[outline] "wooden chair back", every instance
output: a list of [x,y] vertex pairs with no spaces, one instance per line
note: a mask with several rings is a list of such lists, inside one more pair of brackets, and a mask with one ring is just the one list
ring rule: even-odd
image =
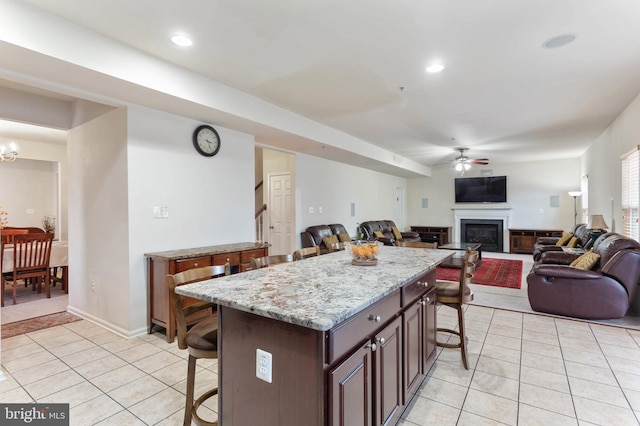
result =
[[311,247],[303,248],[296,250],[293,254],[293,260],[296,261],[304,259],[308,257],[319,256],[320,254],[320,247],[318,246],[314,246],[316,247]]
[[33,279],[33,286],[38,285],[38,293],[42,292],[42,285],[44,281],[46,292],[46,297],[50,298],[50,271],[49,267],[51,252],[51,248],[54,235],[45,233],[33,234],[22,233],[13,235],[13,272],[2,275],[2,306],[4,306],[4,291],[7,280],[10,280],[13,288],[13,304],[16,304],[17,290],[17,281],[21,279]]
[[294,261],[293,255],[289,254],[284,255],[271,255],[258,258],[251,258],[252,269],[258,269],[281,263],[290,262]]
[[425,248],[436,249],[437,247],[437,243],[435,242],[422,242],[408,241],[396,240],[395,245],[399,247]]
[[477,260],[478,260],[479,256],[478,252],[467,249],[465,253],[460,271],[459,285],[457,294],[454,296],[446,297],[438,296],[438,302],[445,304],[465,304],[471,302],[473,299],[473,293],[469,286],[473,278]]
[[15,235],[23,235],[29,233],[28,229],[24,228],[8,228],[10,229],[5,228],[5,229],[0,230],[0,238],[4,244],[13,244]]
[[171,275],[167,275],[170,302],[173,307],[177,325],[177,341],[179,349],[187,349],[186,339],[188,322],[187,317],[203,310],[211,310],[217,306],[214,303],[202,301],[193,302],[194,299],[183,296],[175,293],[176,286],[197,282],[228,275],[230,274],[230,263],[222,265],[207,266],[199,268],[192,269]]

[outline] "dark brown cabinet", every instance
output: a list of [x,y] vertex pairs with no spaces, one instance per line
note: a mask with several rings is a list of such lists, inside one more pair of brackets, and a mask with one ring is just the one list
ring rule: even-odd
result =
[[533,252],[534,245],[539,237],[561,237],[564,231],[560,230],[545,230],[523,229],[509,229],[510,239],[510,252],[513,253],[532,254]]
[[[261,243],[237,243],[233,244],[151,253],[144,254],[147,259],[147,276],[149,292],[149,333],[151,333],[155,324],[166,329],[167,342],[172,343],[175,337],[176,328],[173,310],[170,305],[166,276],[195,268],[213,265],[222,265],[229,261],[232,273],[243,272],[250,264],[252,257],[260,257],[268,254],[268,245]],[[198,318],[188,318],[188,321],[193,322]]]
[[440,246],[449,243],[449,238],[451,227],[424,226],[410,226],[411,231],[416,232],[420,235],[421,241],[426,242],[436,242]]

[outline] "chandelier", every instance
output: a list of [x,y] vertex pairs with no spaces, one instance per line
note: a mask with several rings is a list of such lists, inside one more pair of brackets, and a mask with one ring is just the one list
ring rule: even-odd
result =
[[15,143],[11,142],[9,146],[8,152],[4,144],[0,146],[0,162],[4,162],[5,161],[10,162],[15,161],[18,155],[17,151],[17,147]]

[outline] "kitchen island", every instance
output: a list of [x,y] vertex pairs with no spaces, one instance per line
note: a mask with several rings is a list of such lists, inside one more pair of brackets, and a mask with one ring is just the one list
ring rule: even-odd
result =
[[[384,246],[380,248],[378,266],[355,266],[344,251],[178,287],[176,291],[181,294],[219,304],[219,420],[221,426],[266,424],[282,426],[315,425],[371,425],[395,423],[435,359],[436,318],[434,281],[436,265],[451,255],[451,251]],[[257,378],[258,349],[271,356],[271,369],[267,364],[261,375],[272,378]]]

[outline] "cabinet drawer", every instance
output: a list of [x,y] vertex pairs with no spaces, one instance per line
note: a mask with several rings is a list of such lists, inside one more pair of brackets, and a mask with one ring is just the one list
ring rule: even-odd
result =
[[409,306],[426,292],[429,286],[433,286],[435,282],[435,268],[434,270],[422,275],[416,279],[405,285],[401,289],[402,298],[401,302],[403,307]]
[[224,254],[214,255],[213,258],[213,265],[224,265],[227,261],[232,265],[238,265],[240,262],[240,257],[239,253],[227,253],[229,254]]
[[181,272],[192,269],[200,267],[209,266],[212,264],[210,255],[205,257],[200,257],[181,260],[176,261],[176,271]]
[[264,249],[256,249],[258,250],[253,250],[245,251],[241,252],[241,259],[240,263],[248,263],[250,262],[252,258],[259,258],[265,256],[265,252]]
[[397,291],[365,309],[354,317],[340,324],[333,329],[329,331],[328,354],[328,363],[332,362],[353,349],[355,345],[359,344],[364,340],[375,334],[383,325],[396,316],[400,309],[400,290]]

